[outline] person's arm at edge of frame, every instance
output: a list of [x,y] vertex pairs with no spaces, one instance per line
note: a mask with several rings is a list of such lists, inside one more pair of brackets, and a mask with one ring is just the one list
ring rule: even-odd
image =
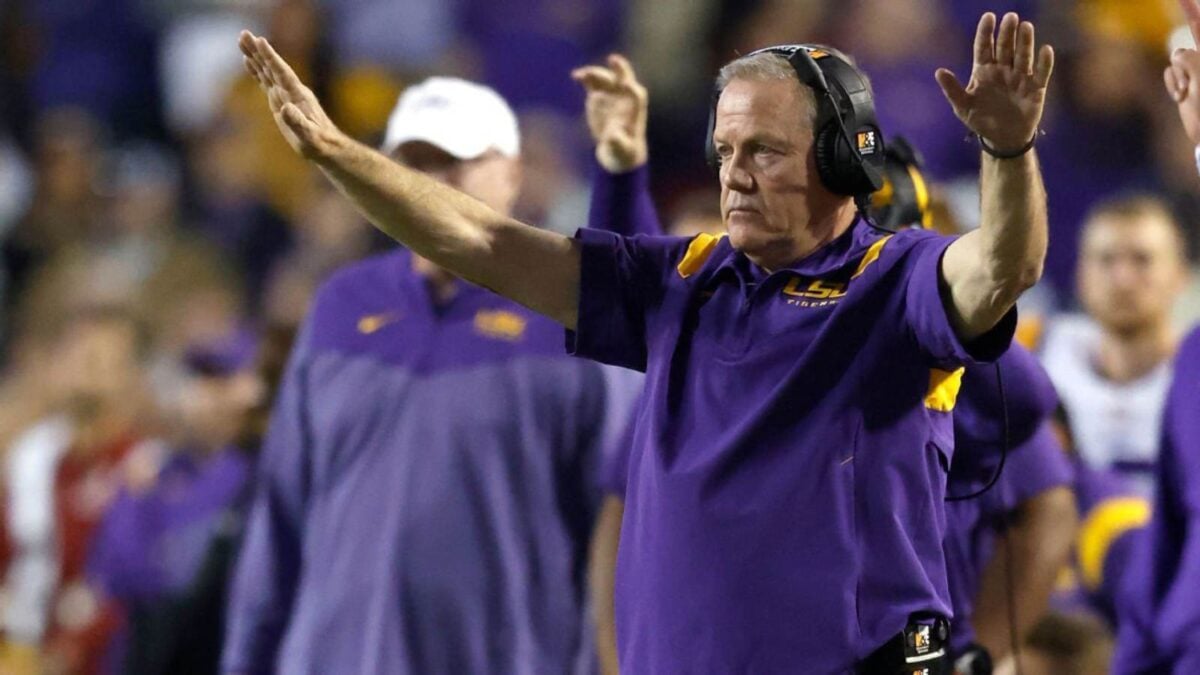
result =
[[588,228],[610,231],[625,236],[638,234],[659,235],[665,233],[649,191],[647,128],[648,108],[648,91],[638,80],[630,62],[623,55],[613,54],[607,58],[606,65],[590,65],[575,69],[570,76],[584,88],[586,118],[595,149],[596,168],[593,172]]
[[596,645],[602,675],[618,675],[619,671],[616,638],[614,597],[615,589],[615,570],[624,509],[624,500],[620,495],[606,494],[593,531],[589,557],[589,589],[592,599],[591,604],[594,614],[594,628],[596,635]]
[[[977,642],[982,645],[997,664],[1011,655],[1009,596],[1008,577],[1021,580],[1010,589],[1016,608],[1016,627],[1019,638],[1025,637],[1048,608],[1050,596],[1059,573],[1068,561],[1078,519],[1074,495],[1070,487],[1060,485],[1044,491],[1020,503],[1012,515],[1006,531],[1000,537],[1008,537],[1007,545],[998,541],[994,554],[984,570],[973,619]],[[1013,555],[1013,570],[1007,570],[1008,551]]]
[[265,39],[244,30],[239,39],[244,65],[265,92],[278,128],[295,151],[316,164],[376,227],[420,255],[467,280],[490,289],[547,316],[572,330],[576,325],[580,275],[580,253],[577,243],[564,236],[529,226],[497,213],[474,199],[417,172],[408,169],[341,132],[327,116],[310,89],[305,86]]
[[[1178,565],[1179,572],[1167,590],[1158,614],[1172,616],[1175,622],[1193,626],[1192,634],[1181,640],[1184,644],[1179,653],[1174,654],[1173,674],[1193,673],[1200,664],[1200,640],[1194,627],[1200,626],[1195,620],[1197,582],[1200,578],[1200,530],[1193,527],[1181,549],[1183,557]],[[1177,105],[1181,121],[1188,137],[1195,147],[1198,168],[1200,172],[1200,52],[1195,49],[1176,49],[1171,56],[1170,63],[1164,71],[1164,83],[1169,94]],[[1197,466],[1195,455],[1175,445],[1169,452],[1165,447],[1160,449],[1162,461],[1173,458],[1176,466],[1161,465],[1158,476],[1163,476],[1166,471],[1174,470],[1183,492],[1182,499],[1193,522],[1200,518],[1200,480],[1184,469]],[[1200,4],[1195,0],[1179,0],[1196,43],[1200,45]],[[1161,436],[1163,445],[1173,444],[1170,416],[1175,413],[1168,398],[1168,409],[1163,415]],[[1185,363],[1185,358],[1177,358],[1176,363]],[[1190,336],[1184,343],[1191,343],[1194,338]],[[1177,367],[1176,378],[1181,377]]]
[[965,89],[950,71],[939,68],[936,78],[961,121],[989,147],[1004,158],[983,152],[980,174],[981,228],[964,235],[948,247],[941,261],[941,274],[946,286],[945,300],[950,318],[960,338],[967,342],[988,332],[1012,308],[1021,294],[1040,279],[1048,242],[1046,196],[1035,152],[1028,146],[1037,132],[1054,59],[1050,45],[1043,45],[1035,60],[1034,26],[1028,22],[1021,22],[1015,13],[1006,14],[1000,24],[998,37],[993,38],[996,18],[988,12],[980,20],[975,41],[973,74]]

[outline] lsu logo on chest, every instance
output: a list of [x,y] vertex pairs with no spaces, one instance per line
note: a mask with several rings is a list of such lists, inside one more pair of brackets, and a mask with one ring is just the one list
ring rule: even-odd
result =
[[792,277],[783,288],[782,294],[787,304],[800,307],[824,307],[837,304],[846,295],[849,283],[863,274],[867,268],[879,259],[882,249],[892,235],[888,235],[874,242],[866,251],[848,280],[841,281],[798,276]]
[[822,307],[836,304],[847,292],[847,283],[802,277],[797,276],[790,279],[781,291],[787,304],[800,307]]

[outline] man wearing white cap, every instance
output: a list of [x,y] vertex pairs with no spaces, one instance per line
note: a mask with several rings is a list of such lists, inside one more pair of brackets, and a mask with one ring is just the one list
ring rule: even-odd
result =
[[[583,614],[585,554],[599,496],[595,479],[602,449],[619,429],[639,383],[594,364],[563,355],[561,328],[526,308],[456,278],[404,249],[350,265],[321,288],[292,354],[265,443],[255,498],[231,593],[223,666],[224,672],[345,673],[572,673],[595,668]],[[390,119],[383,149],[391,156],[507,214],[517,195],[520,181],[518,129],[513,113],[495,91],[460,80],[434,78],[407,90]]]

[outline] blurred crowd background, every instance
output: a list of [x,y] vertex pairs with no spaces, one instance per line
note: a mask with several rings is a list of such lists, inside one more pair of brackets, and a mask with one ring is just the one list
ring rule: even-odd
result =
[[[1045,278],[1024,312],[1046,320],[1078,309],[1075,274],[1080,225],[1097,201],[1129,191],[1159,195],[1184,225],[1189,262],[1200,240],[1200,187],[1192,151],[1160,79],[1182,18],[1168,0],[995,1],[968,0],[0,0],[0,453],[4,453],[5,485],[55,492],[53,514],[6,486],[0,553],[4,568],[4,634],[9,643],[37,642],[43,671],[98,672],[112,655],[107,635],[132,629],[109,604],[111,597],[184,582],[121,571],[122,540],[105,516],[170,477],[167,467],[206,476],[213,456],[230,457],[214,477],[225,499],[187,507],[202,513],[178,536],[179,579],[191,579],[206,563],[213,537],[234,536],[223,511],[238,504],[287,347],[315,289],[331,270],[387,245],[321,177],[282,142],[258,89],[243,72],[235,38],[244,26],[266,35],[315,90],[342,129],[376,145],[399,91],[430,74],[451,74],[491,84],[521,116],[525,181],[516,216],[565,233],[585,223],[592,154],[572,69],[618,50],[629,55],[651,95],[650,150],[655,199],[667,217],[716,207],[715,180],[703,164],[702,143],[713,75],[719,65],[758,46],[804,41],[834,43],[853,55],[872,78],[883,131],[906,136],[923,155],[944,215],[968,229],[976,222],[978,148],[955,118],[932,77],[938,65],[968,74],[974,25],[982,11],[1019,10],[1058,51],[1058,66],[1038,148],[1049,192],[1052,241]],[[68,525],[57,549],[15,562],[16,543],[49,517]],[[1174,307],[1180,323],[1200,315],[1190,293]],[[22,603],[51,597],[49,616],[22,614]]]

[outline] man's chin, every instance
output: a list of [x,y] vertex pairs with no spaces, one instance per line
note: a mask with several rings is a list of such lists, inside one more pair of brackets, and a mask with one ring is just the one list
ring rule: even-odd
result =
[[1112,334],[1125,337],[1130,337],[1138,335],[1152,327],[1155,323],[1154,319],[1141,313],[1131,311],[1127,313],[1121,312],[1111,313],[1100,322],[1105,330]]
[[742,225],[731,225],[728,226],[728,237],[731,245],[735,250],[750,254],[756,250],[761,249],[765,241],[762,233],[755,228],[749,227]]

